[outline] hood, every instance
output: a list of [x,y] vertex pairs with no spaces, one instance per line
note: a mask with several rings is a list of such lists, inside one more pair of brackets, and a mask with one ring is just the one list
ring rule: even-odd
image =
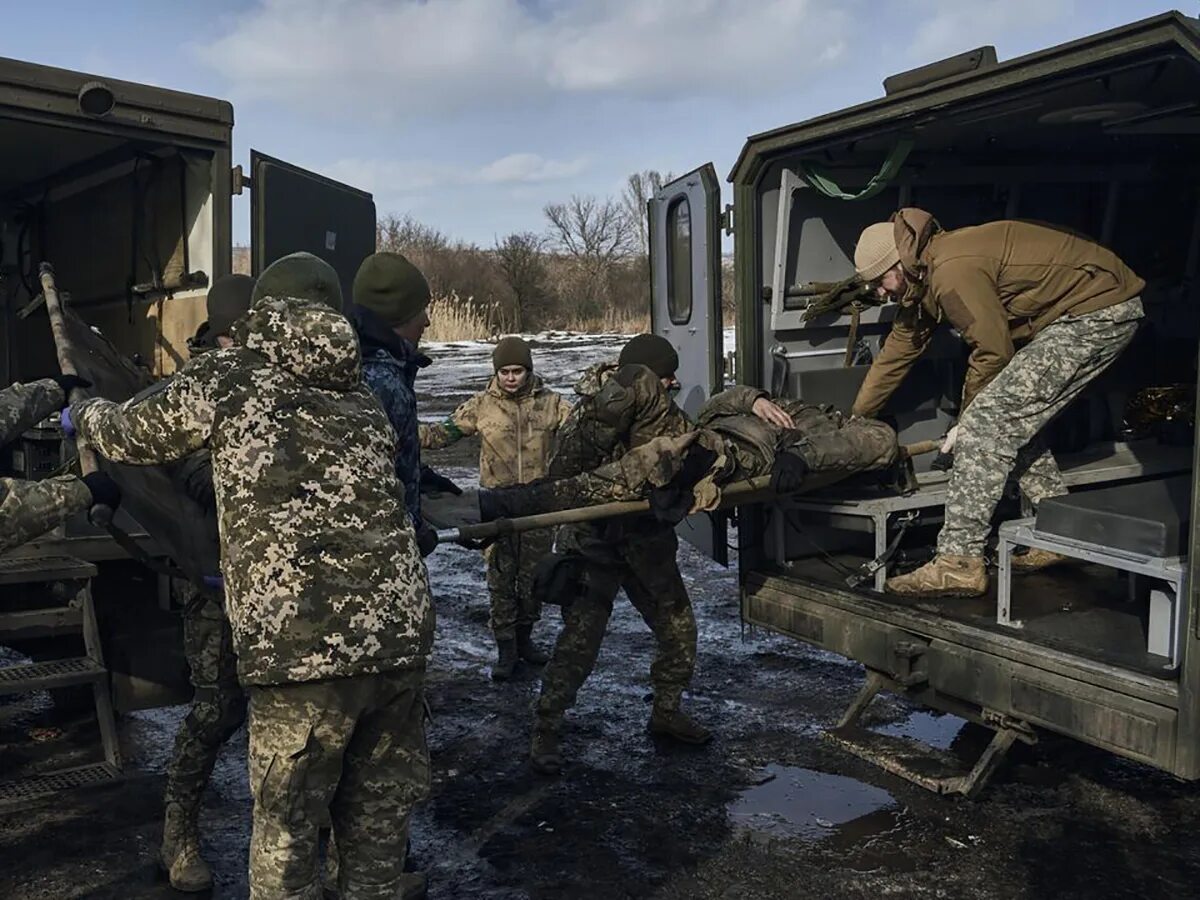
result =
[[255,306],[246,317],[244,346],[263,357],[272,365],[286,370],[305,383],[322,389],[349,390],[357,386],[361,379],[361,356],[358,338],[349,320],[320,300],[265,296],[257,300]]
[[891,220],[894,224],[896,241],[901,263],[908,274],[922,280],[927,268],[926,251],[933,237],[943,230],[933,215],[919,208],[908,207],[901,209],[893,215]]
[[574,392],[581,397],[587,397],[592,396],[599,392],[600,388],[619,367],[617,363],[612,361],[595,364],[586,369],[574,385]]
[[375,312],[367,308],[356,304],[351,307],[350,317],[359,338],[364,356],[375,355],[379,350],[403,364],[423,368],[431,364],[432,360],[409,341],[401,337]]
[[496,375],[490,379],[486,390],[491,395],[502,400],[518,400],[542,393],[545,389],[542,379],[531,371],[524,384],[515,394],[509,394],[500,387]]

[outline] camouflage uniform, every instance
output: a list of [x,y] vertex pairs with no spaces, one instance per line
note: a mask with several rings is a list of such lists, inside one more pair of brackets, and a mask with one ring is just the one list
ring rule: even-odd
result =
[[352,308],[353,321],[362,343],[362,370],[364,381],[379,400],[397,436],[395,452],[395,473],[404,486],[406,504],[415,525],[419,528],[423,522],[420,513],[420,446],[416,401],[415,380],[419,371],[432,363],[431,359],[405,338],[399,337],[372,311],[359,305]]
[[[504,391],[493,377],[487,388],[461,404],[444,423],[419,426],[421,449],[440,449],[468,435],[481,435],[480,463],[480,485],[490,489],[527,483],[546,476],[555,436],[572,406],[556,392],[545,387],[540,378],[530,372],[524,386],[512,396]],[[488,587],[491,598],[491,626],[497,641],[515,639],[519,626],[532,626],[540,617],[540,607],[532,591],[533,572],[538,561],[551,551],[552,534],[544,530],[503,536],[486,549]]]
[[[399,685],[416,697],[433,639],[433,613],[425,571],[393,462],[396,436],[362,378],[358,343],[351,325],[341,314],[336,274],[306,253],[275,262],[261,277],[239,347],[208,353],[186,365],[163,391],[138,403],[82,402],[72,409],[79,431],[100,454],[119,462],[148,465],[178,459],[207,444],[211,448],[224,580],[240,679],[250,694],[251,787],[255,800],[250,870],[251,898],[309,897],[317,894],[316,856],[320,803],[328,797],[343,856],[338,885],[346,899],[396,896],[403,871],[408,807],[427,792],[427,756],[418,716],[397,713]],[[291,272],[300,297],[270,293]],[[380,807],[387,811],[386,828],[375,825]],[[371,747],[371,735],[387,735]]]
[[[31,482],[8,478],[0,478],[0,553],[20,545],[45,533],[75,513],[87,510],[91,503],[91,493],[80,479],[68,475]],[[26,384],[14,384],[0,393],[0,448],[19,438],[22,433],[61,408],[64,400],[62,390],[53,379],[44,379]]]
[[945,521],[937,543],[939,555],[982,558],[993,515],[1010,473],[1017,473],[1020,487],[1035,507],[1044,499],[1068,493],[1052,455],[1038,436],[1044,427],[1110,365],[1133,338],[1144,310],[1137,297],[1081,316],[1063,316],[1044,328],[979,392],[961,417],[945,512]]
[[[555,728],[594,666],[617,592],[623,587],[656,638],[658,649],[651,671],[656,709],[677,711],[684,688],[690,683],[696,659],[696,627],[691,605],[676,563],[677,540],[673,528],[645,515],[624,520],[565,528],[560,540],[564,547],[582,553],[585,562],[579,594],[564,605],[563,627],[550,660],[543,673],[542,690],[535,709],[543,724]],[[629,450],[643,445],[657,437],[681,437],[692,429],[685,415],[666,394],[657,376],[646,367],[602,365],[589,370],[575,387],[582,397],[561,428],[549,471],[550,478],[570,478],[620,459]]]

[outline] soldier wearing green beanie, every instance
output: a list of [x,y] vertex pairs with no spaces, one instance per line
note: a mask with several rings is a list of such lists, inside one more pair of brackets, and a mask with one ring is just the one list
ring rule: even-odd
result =
[[189,356],[195,356],[213,349],[228,347],[234,344],[231,334],[232,326],[249,311],[256,279],[244,274],[227,274],[217,278],[209,289],[206,299],[207,320],[202,323],[193,337],[188,340]]
[[[487,388],[465,401],[442,424],[419,426],[422,449],[443,448],[466,436],[480,434],[480,484],[486,488],[512,487],[546,477],[556,434],[571,408],[569,403],[535,376],[530,344],[518,337],[507,337],[498,342],[491,357],[495,373]],[[500,682],[512,677],[519,660],[536,665],[544,664],[548,656],[532,642],[532,629],[540,617],[541,605],[532,588],[536,564],[551,551],[552,534],[544,530],[502,536],[486,549],[488,587],[491,599],[491,625],[499,653],[490,677]]]
[[[356,274],[353,284],[353,305],[349,314],[359,336],[362,349],[364,381],[377,396],[398,436],[396,471],[405,488],[405,502],[416,527],[423,555],[436,547],[436,533],[424,521],[420,512],[420,488],[422,473],[416,404],[415,379],[419,370],[431,364],[432,360],[417,348],[429,320],[426,310],[431,298],[429,286],[419,269],[400,253],[378,252],[366,258]],[[439,477],[429,469],[429,479]]]

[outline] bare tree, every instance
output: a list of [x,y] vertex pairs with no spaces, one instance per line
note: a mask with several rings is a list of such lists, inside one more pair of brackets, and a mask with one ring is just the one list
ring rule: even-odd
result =
[[600,200],[594,197],[574,195],[567,203],[547,204],[544,211],[551,225],[551,239],[560,251],[577,261],[588,275],[599,277],[608,271],[615,262],[630,253],[637,239],[629,231],[628,220],[620,203],[612,199]]
[[644,254],[649,253],[648,220],[648,212],[647,205],[650,199],[675,177],[672,173],[661,173],[656,170],[647,170],[629,175],[623,191],[621,201],[631,229],[637,234],[639,250]]
[[531,232],[510,234],[496,241],[494,253],[504,279],[513,295],[513,313],[511,318],[513,330],[520,331],[531,321],[536,321],[546,301],[546,266],[544,256],[545,238]]

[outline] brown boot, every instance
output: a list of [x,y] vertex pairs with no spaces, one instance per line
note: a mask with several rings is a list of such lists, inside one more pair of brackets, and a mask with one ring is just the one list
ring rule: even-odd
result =
[[519,658],[525,662],[535,665],[543,665],[549,661],[549,655],[535,644],[532,639],[532,625],[517,625],[517,645]]
[[160,851],[160,863],[168,875],[170,886],[177,891],[192,893],[210,890],[212,886],[212,873],[200,854],[196,818],[197,810],[187,810],[181,803],[169,802],[165,810],[163,839]]
[[885,592],[899,596],[931,598],[940,597],[974,597],[984,595],[988,588],[988,575],[984,559],[976,557],[941,555],[912,572],[888,579],[885,585]]
[[537,772],[544,775],[557,775],[561,773],[564,763],[560,749],[561,735],[561,721],[536,716],[531,740],[530,759],[532,768]]
[[693,745],[705,745],[712,739],[712,732],[678,709],[668,709],[655,706],[650,717],[648,728],[651,734],[668,737],[681,742]]
[[495,681],[504,681],[509,679],[513,676],[518,660],[517,642],[513,639],[497,640],[498,655],[497,660],[491,671],[491,678]]
[[1022,554],[1014,554],[1011,559],[1011,568],[1014,573],[1021,574],[1026,574],[1038,571],[1070,561],[1070,558],[1057,553],[1036,548],[1031,548]]

